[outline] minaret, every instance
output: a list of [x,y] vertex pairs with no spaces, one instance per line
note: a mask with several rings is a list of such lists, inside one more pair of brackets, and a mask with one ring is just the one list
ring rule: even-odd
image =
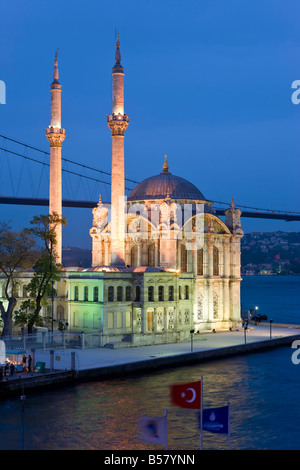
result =
[[[58,69],[57,53],[56,52],[54,63],[53,81],[50,88],[51,90],[51,121],[50,125],[46,130],[46,136],[50,144],[50,173],[49,196],[49,214],[55,212],[62,218],[62,181],[61,158],[61,151],[62,143],[66,136],[66,131],[61,128],[61,85],[58,80],[59,76]],[[62,259],[62,225],[59,225],[56,230],[57,252],[57,263],[61,263]]]
[[111,265],[120,266],[125,265],[125,184],[124,161],[124,135],[129,123],[129,118],[124,112],[124,69],[121,64],[121,58],[119,37],[119,33],[117,36],[115,60],[115,64],[112,70],[112,114],[107,116],[107,123],[112,132],[112,160],[111,183]]

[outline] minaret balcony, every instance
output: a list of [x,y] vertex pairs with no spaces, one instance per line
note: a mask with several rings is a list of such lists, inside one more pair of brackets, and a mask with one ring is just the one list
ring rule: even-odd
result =
[[107,115],[107,123],[112,132],[112,135],[120,135],[124,136],[124,132],[127,128],[129,124],[129,118],[125,113],[123,114],[120,113],[116,114],[114,113],[110,115]]
[[110,115],[107,115],[107,122],[116,121],[124,121],[129,123],[129,117],[125,114],[127,113],[122,114],[120,113],[116,114],[114,113]]

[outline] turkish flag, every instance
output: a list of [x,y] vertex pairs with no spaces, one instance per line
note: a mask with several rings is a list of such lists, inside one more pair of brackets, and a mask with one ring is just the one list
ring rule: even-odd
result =
[[181,384],[176,384],[171,386],[171,399],[173,404],[184,408],[195,409],[201,409],[201,381],[196,381],[198,382],[193,382]]

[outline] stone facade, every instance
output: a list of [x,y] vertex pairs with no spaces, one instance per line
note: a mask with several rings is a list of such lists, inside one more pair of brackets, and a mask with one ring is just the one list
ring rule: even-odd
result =
[[[142,181],[126,199],[124,192],[124,135],[130,119],[124,112],[124,70],[121,64],[120,45],[118,36],[113,79],[112,114],[107,117],[107,123],[112,135],[112,155],[111,204],[104,204],[100,197],[98,205],[93,209],[93,225],[89,232],[92,238],[92,267],[88,269],[70,268],[64,270],[61,279],[57,284],[57,296],[54,300],[54,318],[61,321],[70,331],[101,332],[104,345],[122,346],[155,344],[189,340],[191,332],[199,333],[203,331],[227,329],[239,323],[241,319],[240,302],[240,242],[243,235],[240,219],[241,211],[236,209],[233,202],[226,212],[225,222],[216,216],[212,202],[206,199],[196,186],[182,178],[171,174],[166,155],[161,173]],[[52,167],[51,180],[59,181],[61,146],[65,132],[60,126],[60,88],[56,63],[52,87],[51,124],[46,133],[50,143]],[[50,208],[60,213],[61,188],[52,188],[50,180]],[[20,293],[31,275],[27,273],[20,281]],[[3,284],[0,277],[0,295],[3,299]]]

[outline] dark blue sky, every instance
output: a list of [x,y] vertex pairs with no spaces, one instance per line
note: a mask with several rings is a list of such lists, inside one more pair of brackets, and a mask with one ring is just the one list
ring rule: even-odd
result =
[[[125,140],[126,176],[139,181],[161,171],[164,153],[168,155],[170,171],[193,182],[208,199],[230,203],[232,196],[237,204],[289,211],[300,211],[299,183],[300,123],[300,107],[291,103],[292,81],[300,79],[300,8],[298,0],[253,0],[247,3],[236,0],[194,0],[185,2],[174,0],[135,0],[106,2],[97,0],[51,2],[47,0],[14,0],[1,6],[0,77],[6,84],[6,105],[0,105],[0,133],[43,149],[49,149],[44,130],[50,123],[50,88],[55,50],[59,47],[59,67],[62,86],[62,125],[68,131],[63,147],[63,156],[110,172],[111,135],[106,123],[106,114],[111,113],[111,70],[114,63],[115,43],[115,28],[120,32],[122,63],[125,69],[125,110],[131,119]],[[69,221],[64,233],[63,244],[90,247],[89,229],[92,223],[92,211],[74,209],[65,211]],[[15,228],[26,225],[34,214],[45,213],[45,209],[7,206],[2,205],[0,219],[10,219]],[[242,219],[245,231],[300,230],[300,224]],[[9,182],[0,177],[0,192],[7,194]]]

